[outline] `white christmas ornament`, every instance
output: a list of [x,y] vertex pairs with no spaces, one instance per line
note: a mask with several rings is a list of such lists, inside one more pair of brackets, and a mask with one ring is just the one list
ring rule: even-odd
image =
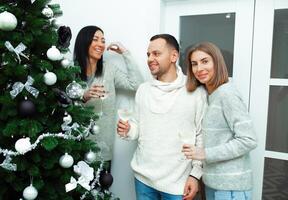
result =
[[53,85],[55,84],[57,80],[57,76],[52,72],[47,71],[44,75],[44,81],[46,85]]
[[15,16],[12,13],[5,11],[1,13],[0,14],[0,30],[6,31],[10,31],[15,29],[17,25],[17,20]]
[[73,157],[67,153],[66,153],[60,157],[59,162],[60,166],[62,166],[64,168],[69,168],[73,165],[74,161]]
[[42,14],[48,18],[52,18],[54,14],[52,9],[48,7],[46,7],[42,10]]
[[96,161],[97,156],[96,153],[90,150],[90,151],[86,153],[84,157],[86,162],[89,164],[90,164]]
[[71,66],[71,64],[70,60],[66,59],[64,59],[61,61],[61,65],[65,68],[67,68]]
[[67,124],[70,124],[72,122],[72,118],[71,115],[67,114],[67,115],[63,117],[63,122]]
[[31,149],[30,137],[29,139],[29,137],[27,138],[22,138],[17,140],[15,144],[15,147],[16,151],[20,153],[20,154],[24,154]]
[[31,185],[25,188],[23,192],[23,195],[24,199],[28,200],[32,200],[36,199],[37,195],[38,197],[38,192],[36,188],[31,184]]
[[92,133],[95,134],[99,134],[100,132],[100,127],[98,125],[94,124],[92,128]]
[[60,21],[58,20],[60,19],[53,19],[52,21],[51,19],[51,24],[57,28],[63,25],[64,24]]
[[58,49],[57,50],[56,46],[52,46],[52,47],[48,49],[46,54],[48,58],[49,59],[53,61],[57,61],[62,59],[62,55]]

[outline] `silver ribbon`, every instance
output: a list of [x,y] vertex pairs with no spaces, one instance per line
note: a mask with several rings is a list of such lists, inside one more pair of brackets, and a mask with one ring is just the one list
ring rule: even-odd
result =
[[9,41],[6,41],[5,44],[6,48],[11,52],[14,52],[16,55],[19,63],[21,63],[21,60],[20,55],[27,59],[28,61],[29,59],[26,55],[22,53],[27,47],[21,42],[15,49]]
[[24,84],[20,82],[17,82],[13,84],[12,89],[10,92],[10,94],[13,100],[20,92],[24,89],[24,88],[36,98],[37,98],[37,97],[39,93],[39,91],[35,88],[31,86],[33,84],[34,80],[31,76],[28,76],[26,83]]
[[4,162],[0,164],[0,168],[1,167],[7,170],[11,171],[15,171],[17,170],[17,166],[16,164],[12,164],[11,161],[12,160],[10,156],[6,156],[6,159],[3,161]]
[[61,126],[62,130],[65,131],[65,134],[71,135],[72,131],[72,130],[76,130],[80,127],[78,123],[74,122],[72,126],[68,126],[68,124],[64,122]]

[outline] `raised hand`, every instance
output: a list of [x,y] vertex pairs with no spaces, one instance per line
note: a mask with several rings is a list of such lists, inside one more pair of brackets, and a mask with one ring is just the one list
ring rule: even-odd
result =
[[119,42],[112,42],[112,43],[108,45],[107,50],[111,50],[117,53],[121,54],[126,51],[128,50]]

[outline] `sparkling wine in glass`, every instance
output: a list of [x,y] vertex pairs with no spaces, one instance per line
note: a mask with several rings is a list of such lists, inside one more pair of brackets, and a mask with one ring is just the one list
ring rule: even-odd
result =
[[[178,135],[180,140],[182,143],[182,145],[186,144],[190,145],[194,145],[195,141],[195,135],[191,129],[191,131],[187,131],[188,130],[184,131],[179,131]],[[180,158],[180,161],[184,161],[187,160],[185,155],[182,155],[184,156]]]
[[94,80],[93,84],[99,86],[103,86],[103,90],[104,90],[103,96],[102,96],[98,99],[100,99],[100,111],[98,113],[99,117],[102,117],[103,113],[103,101],[108,97],[109,93],[109,92],[106,81],[104,81],[106,80],[102,78],[104,77],[98,77]]
[[133,113],[131,109],[123,108],[119,109],[118,108],[118,113],[119,119],[123,120],[124,121],[129,121],[131,118]]

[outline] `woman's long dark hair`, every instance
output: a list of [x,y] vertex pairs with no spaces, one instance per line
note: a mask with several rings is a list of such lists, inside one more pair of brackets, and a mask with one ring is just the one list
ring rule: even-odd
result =
[[[81,79],[86,81],[87,79],[86,71],[88,59],[89,57],[88,53],[90,45],[92,42],[95,32],[99,30],[100,31],[104,34],[103,30],[100,28],[96,26],[86,26],[80,30],[76,38],[74,49],[74,54],[73,56],[74,62],[79,64],[81,68],[81,76],[80,74]],[[95,75],[96,76],[101,76],[103,69],[103,56],[98,60],[96,68]]]

